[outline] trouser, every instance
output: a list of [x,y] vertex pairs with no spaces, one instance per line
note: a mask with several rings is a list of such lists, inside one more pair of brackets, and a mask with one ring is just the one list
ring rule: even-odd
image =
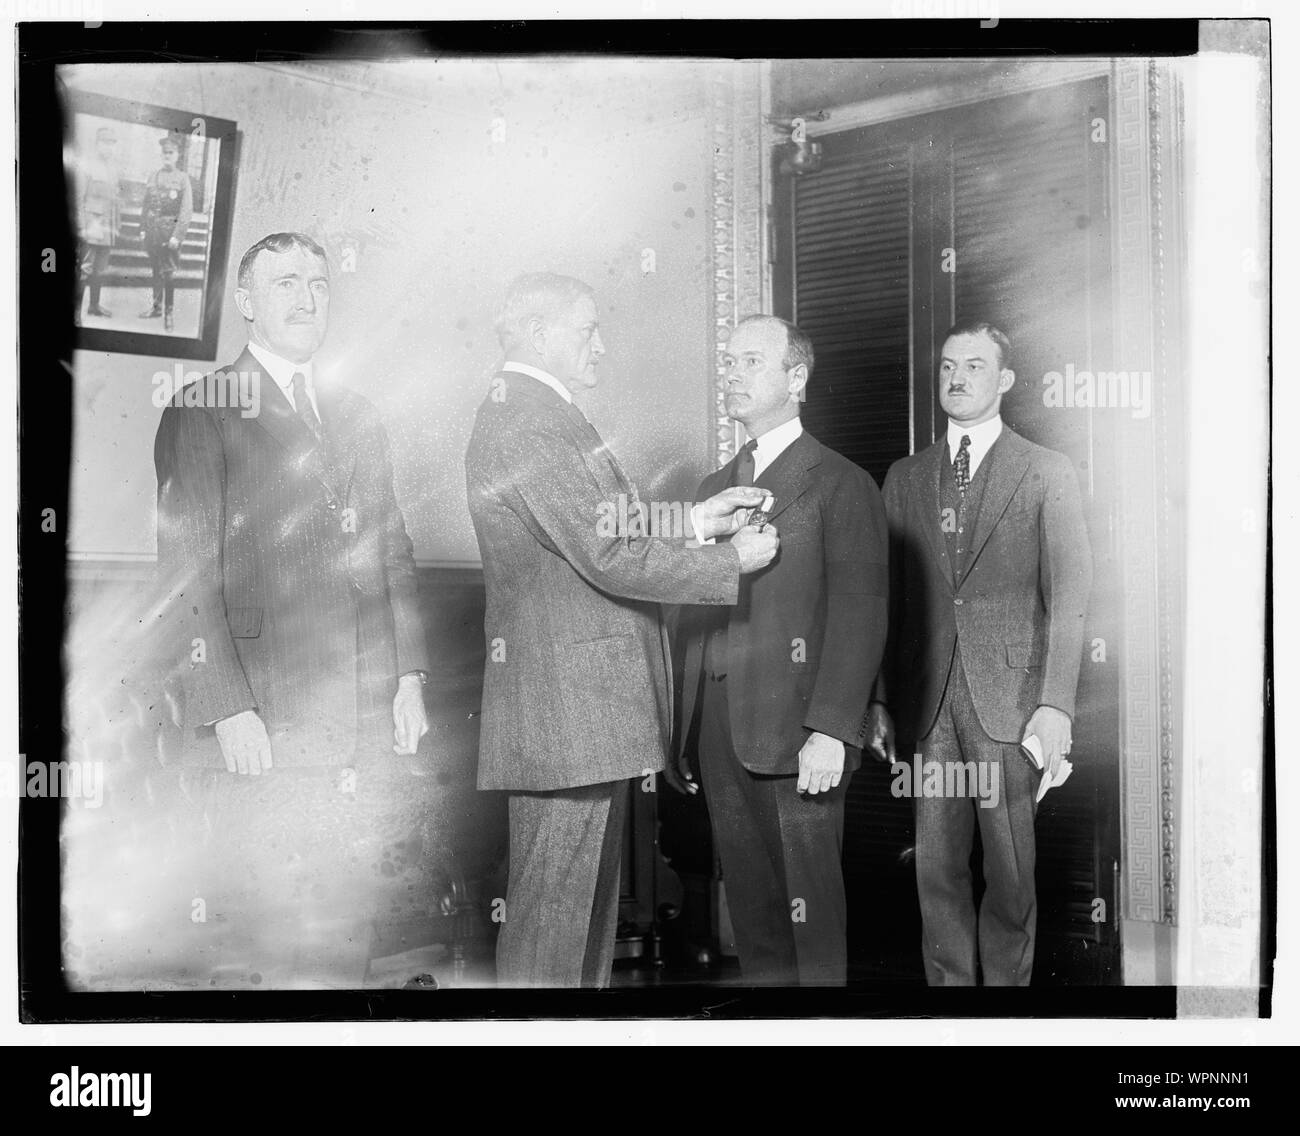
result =
[[743,979],[756,984],[805,985],[844,985],[847,966],[847,914],[841,862],[845,799],[851,774],[846,767],[839,786],[825,794],[799,795],[797,775],[759,775],[746,770],[732,743],[726,678],[704,677],[699,743],[701,777],[719,858]]
[[82,240],[79,247],[77,292],[76,296],[78,312],[87,284],[90,291],[90,304],[91,308],[99,306],[102,277],[107,270],[110,261],[112,250],[110,246],[91,244]]
[[[997,804],[987,808],[973,793],[914,797],[917,883],[922,919],[922,951],[929,985],[976,985],[978,960],[985,986],[1029,985],[1033,964],[1036,917],[1034,820],[1039,776],[1017,745],[991,740],[979,724],[958,648],[936,723],[920,745],[922,761],[973,763],[977,771],[983,765],[998,785]],[[974,902],[970,861],[976,824],[980,831],[986,889],[977,913]]]
[[547,792],[513,792],[509,799],[510,868],[504,919],[497,944],[497,979],[499,986],[604,987],[610,983],[617,927],[622,841],[629,791],[627,780]]
[[179,256],[178,250],[172,249],[165,239],[161,241],[150,240],[146,246],[152,272],[152,285],[153,303],[155,310],[165,306],[165,310],[172,311],[174,304],[174,274],[178,266]]

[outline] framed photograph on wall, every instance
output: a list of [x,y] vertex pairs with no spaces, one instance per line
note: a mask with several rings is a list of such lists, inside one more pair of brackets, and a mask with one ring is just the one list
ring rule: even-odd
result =
[[236,159],[236,122],[203,114],[79,91],[68,91],[64,162],[78,263],[75,308],[76,345],[83,349],[204,360],[215,360],[228,249]]

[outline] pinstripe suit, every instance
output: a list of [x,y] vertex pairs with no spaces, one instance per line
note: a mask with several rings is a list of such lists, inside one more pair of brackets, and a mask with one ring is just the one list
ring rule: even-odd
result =
[[[399,841],[404,847],[425,820],[428,781],[392,755],[392,703],[399,674],[428,668],[418,610],[412,547],[393,493],[386,436],[373,406],[352,391],[317,387],[321,442],[247,349],[228,370],[258,382],[259,414],[245,418],[238,406],[167,406],[154,443],[158,485],[158,547],[173,679],[181,707],[183,774],[202,813],[196,837],[203,861],[196,885],[214,916],[215,956],[222,977],[273,986],[360,986],[369,956],[371,919],[401,896],[394,885],[422,884],[418,857],[402,880],[384,878],[380,862]],[[255,777],[228,773],[211,722],[255,708],[269,734],[274,768]]]
[[511,791],[511,879],[498,954],[498,981],[511,985],[602,985],[608,981],[617,911],[618,855],[627,779],[663,769],[669,745],[672,713],[670,655],[658,603],[732,604],[738,592],[739,556],[727,545],[690,549],[681,542],[601,533],[602,508],[635,491],[582,412],[532,376],[502,372],[478,412],[466,456],[468,501],[483,561],[486,591],[485,637],[487,646],[478,787]]
[[215,767],[225,766],[209,723],[255,707],[268,728],[275,768],[350,763],[358,752],[391,745],[391,703],[399,674],[428,668],[418,609],[412,547],[394,496],[386,436],[373,406],[352,391],[322,387],[317,393],[323,439],[319,447],[276,385],[247,350],[227,370],[259,378],[260,414],[245,418],[239,407],[167,406],[156,436],[159,570],[170,597],[171,648],[182,693],[183,759]]

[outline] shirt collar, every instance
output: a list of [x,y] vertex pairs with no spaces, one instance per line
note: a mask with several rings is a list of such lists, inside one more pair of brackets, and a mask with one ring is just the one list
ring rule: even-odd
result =
[[292,380],[295,374],[300,373],[304,375],[308,394],[314,405],[315,401],[313,366],[313,361],[309,360],[304,363],[295,363],[282,357],[259,345],[249,342],[248,350],[261,365],[293,405]]
[[803,433],[801,419],[797,416],[757,437],[755,452],[755,462],[757,468],[769,465]]
[[502,371],[519,373],[534,378],[552,389],[568,403],[573,404],[573,394],[557,379],[546,371],[518,361],[508,361],[501,366]]
[[992,419],[974,426],[966,426],[949,420],[947,428],[948,451],[950,461],[954,460],[963,435],[969,436],[972,471],[998,438],[1003,427],[1000,415],[995,415]]

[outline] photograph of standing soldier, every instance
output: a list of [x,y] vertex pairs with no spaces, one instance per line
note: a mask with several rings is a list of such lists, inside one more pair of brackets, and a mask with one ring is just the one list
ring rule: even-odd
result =
[[147,180],[141,215],[141,230],[152,272],[152,305],[141,313],[141,318],[163,318],[165,332],[174,329],[174,276],[179,264],[180,249],[189,227],[193,211],[193,194],[190,177],[179,168],[180,144],[174,136],[168,135],[160,140],[162,167],[154,172]]
[[78,160],[75,166],[74,180],[78,249],[78,275],[76,291],[76,316],[80,322],[84,295],[89,285],[90,297],[87,315],[108,319],[112,313],[99,305],[102,282],[120,227],[120,177],[116,158],[117,136],[111,127],[101,127],[96,131],[94,155]]

